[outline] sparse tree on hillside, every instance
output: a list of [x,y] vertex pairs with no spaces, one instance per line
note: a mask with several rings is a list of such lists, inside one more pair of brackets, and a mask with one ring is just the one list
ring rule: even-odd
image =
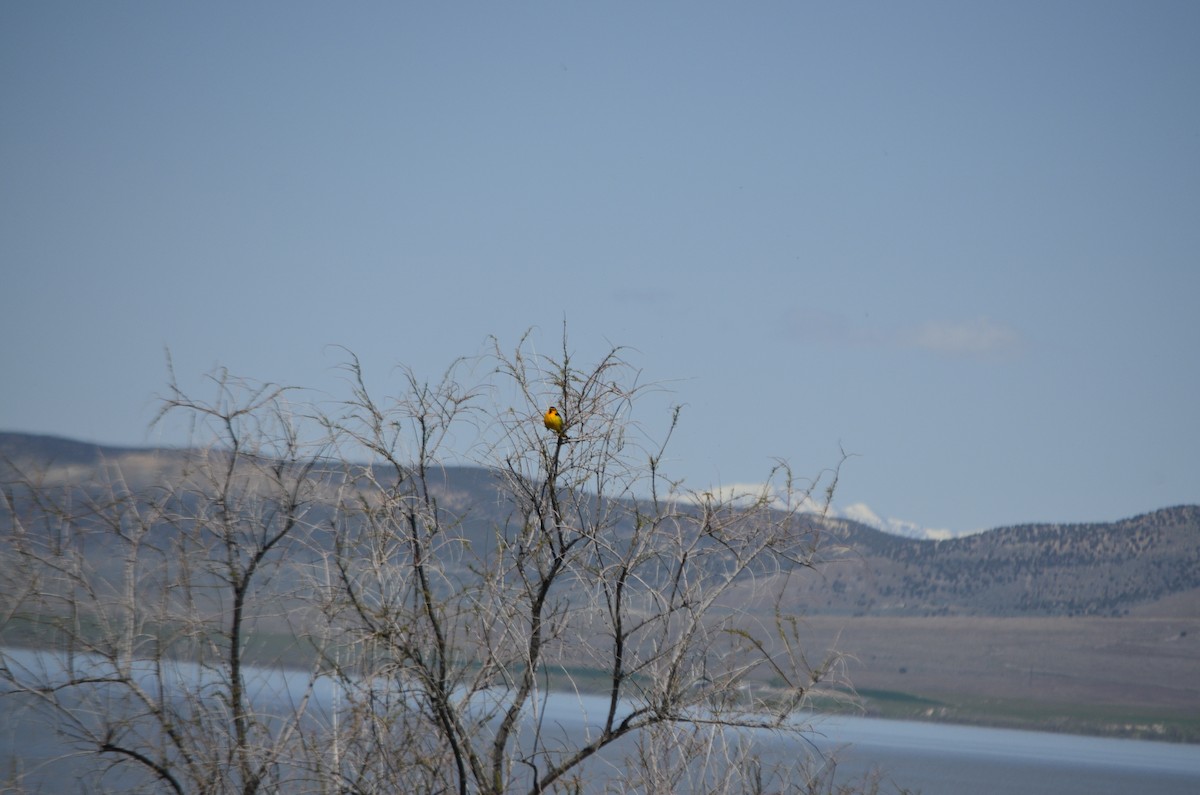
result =
[[[823,524],[800,515],[818,487],[827,505],[837,474],[799,487],[786,466],[775,467],[769,484],[751,496],[688,491],[663,475],[661,462],[679,411],[667,418],[657,443],[649,444],[632,414],[644,389],[618,349],[586,368],[574,363],[565,340],[558,358],[493,348],[487,377],[468,387],[459,365],[434,384],[408,373],[399,398],[378,401],[353,356],[345,367],[352,394],[343,404],[289,410],[282,390],[239,390],[222,378],[218,400],[205,404],[174,391],[168,410],[189,412],[213,433],[211,442],[161,482],[140,489],[116,483],[103,500],[77,504],[80,489],[24,479],[8,488],[11,522],[4,554],[17,566],[3,605],[9,628],[34,627],[33,640],[64,652],[65,668],[34,670],[21,655],[3,651],[4,686],[49,710],[77,743],[111,765],[142,770],[144,789],[182,792],[475,793],[618,791],[833,792],[834,785],[799,757],[775,765],[756,759],[752,728],[804,736],[796,713],[823,682],[841,675],[837,656],[807,657],[793,609],[779,601],[793,572],[814,565]],[[305,641],[312,667],[286,690],[295,708],[271,712],[255,697],[245,655],[269,630],[286,626]],[[485,464],[494,479],[495,507],[465,505],[443,472],[445,462]],[[584,728],[565,732],[557,708],[566,693],[590,704]],[[543,429],[541,414],[552,403],[567,417],[564,435]],[[307,414],[319,438],[304,443],[296,415]],[[98,543],[120,570],[93,566]],[[178,660],[200,664],[200,676],[180,677]],[[311,696],[321,687],[329,693],[318,708]]]

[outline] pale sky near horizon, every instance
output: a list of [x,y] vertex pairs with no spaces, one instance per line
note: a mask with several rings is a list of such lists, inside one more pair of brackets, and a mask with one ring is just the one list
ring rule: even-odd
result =
[[1195,2],[1059,2],[915,3],[11,3],[0,7],[0,326],[3,342],[0,430],[43,432],[114,444],[173,443],[146,430],[166,381],[165,348],[187,384],[218,364],[244,376],[342,393],[336,345],[349,347],[381,379],[399,362],[433,379],[456,357],[484,351],[489,334],[511,349],[526,329],[539,352],[557,352],[564,317],[578,361],[623,344],[645,380],[667,384],[638,417],[649,428],[665,421],[667,401],[686,404],[666,467],[692,486],[756,482],[782,456],[805,476],[850,453],[835,501],[839,509],[959,532],[1025,522],[1111,520],[1200,498],[1200,10]]

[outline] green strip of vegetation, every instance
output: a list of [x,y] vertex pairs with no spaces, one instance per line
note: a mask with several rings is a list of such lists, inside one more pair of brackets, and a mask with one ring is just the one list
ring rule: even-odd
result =
[[894,704],[898,706],[904,705],[936,707],[944,706],[943,702],[917,695],[900,691],[877,689],[860,689],[856,692],[861,698],[873,702]]
[[937,696],[886,690],[860,690],[858,694],[866,715],[883,718],[921,720],[1100,736],[1108,736],[1200,744],[1200,716],[1178,710],[1147,708],[1132,708],[1115,705],[1052,703],[1011,699],[986,698],[960,694]]

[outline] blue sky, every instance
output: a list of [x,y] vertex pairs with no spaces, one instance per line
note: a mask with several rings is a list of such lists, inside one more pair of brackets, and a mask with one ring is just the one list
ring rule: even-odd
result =
[[351,348],[382,382],[397,362],[435,379],[453,358],[485,351],[488,334],[511,346],[527,328],[538,350],[555,352],[564,316],[578,360],[624,344],[644,379],[668,385],[638,416],[652,430],[672,400],[686,405],[667,468],[693,486],[756,482],[778,456],[811,475],[851,451],[835,502],[843,511],[960,532],[1020,522],[1109,520],[1200,498],[1200,7],[1193,2],[829,3],[38,3],[0,8],[0,329],[3,345],[0,427],[123,444],[169,441],[146,430],[166,381],[165,347],[185,384],[220,364],[241,375],[339,392],[337,344]]

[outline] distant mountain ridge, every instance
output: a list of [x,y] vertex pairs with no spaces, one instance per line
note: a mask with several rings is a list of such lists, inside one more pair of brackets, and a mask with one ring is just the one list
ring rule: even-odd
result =
[[157,449],[149,447],[128,447],[96,444],[53,435],[10,432],[0,432],[0,463],[6,460],[16,462],[22,461],[35,462],[45,465],[57,464],[62,465],[89,464],[94,463],[102,458],[115,459],[121,455],[133,452],[151,452]]
[[[1113,522],[1082,524],[1024,524],[936,541],[898,536],[847,518],[821,520],[813,515],[805,520],[822,524],[836,539],[837,552],[825,567],[788,577],[789,597],[801,611],[816,615],[1119,616],[1172,600],[1200,606],[1200,506],[1184,504]],[[155,456],[163,465],[188,451],[110,447],[51,436],[0,432],[0,482],[13,479],[8,463],[26,471],[56,469],[59,479],[83,480],[98,473],[101,462],[137,468],[140,478],[154,479]],[[491,522],[504,522],[505,501],[498,498],[496,479],[485,469],[451,467],[444,470],[447,501],[470,514],[467,532],[485,533]]]
[[1168,508],[1113,522],[1080,524],[1023,524],[937,541],[898,537],[860,525],[848,529],[847,536],[858,560],[847,566],[855,576],[835,572],[833,585],[821,589],[826,600],[820,612],[921,615],[1014,615],[1119,616],[1136,607],[1188,592],[1200,596],[1200,506],[1187,505]]

